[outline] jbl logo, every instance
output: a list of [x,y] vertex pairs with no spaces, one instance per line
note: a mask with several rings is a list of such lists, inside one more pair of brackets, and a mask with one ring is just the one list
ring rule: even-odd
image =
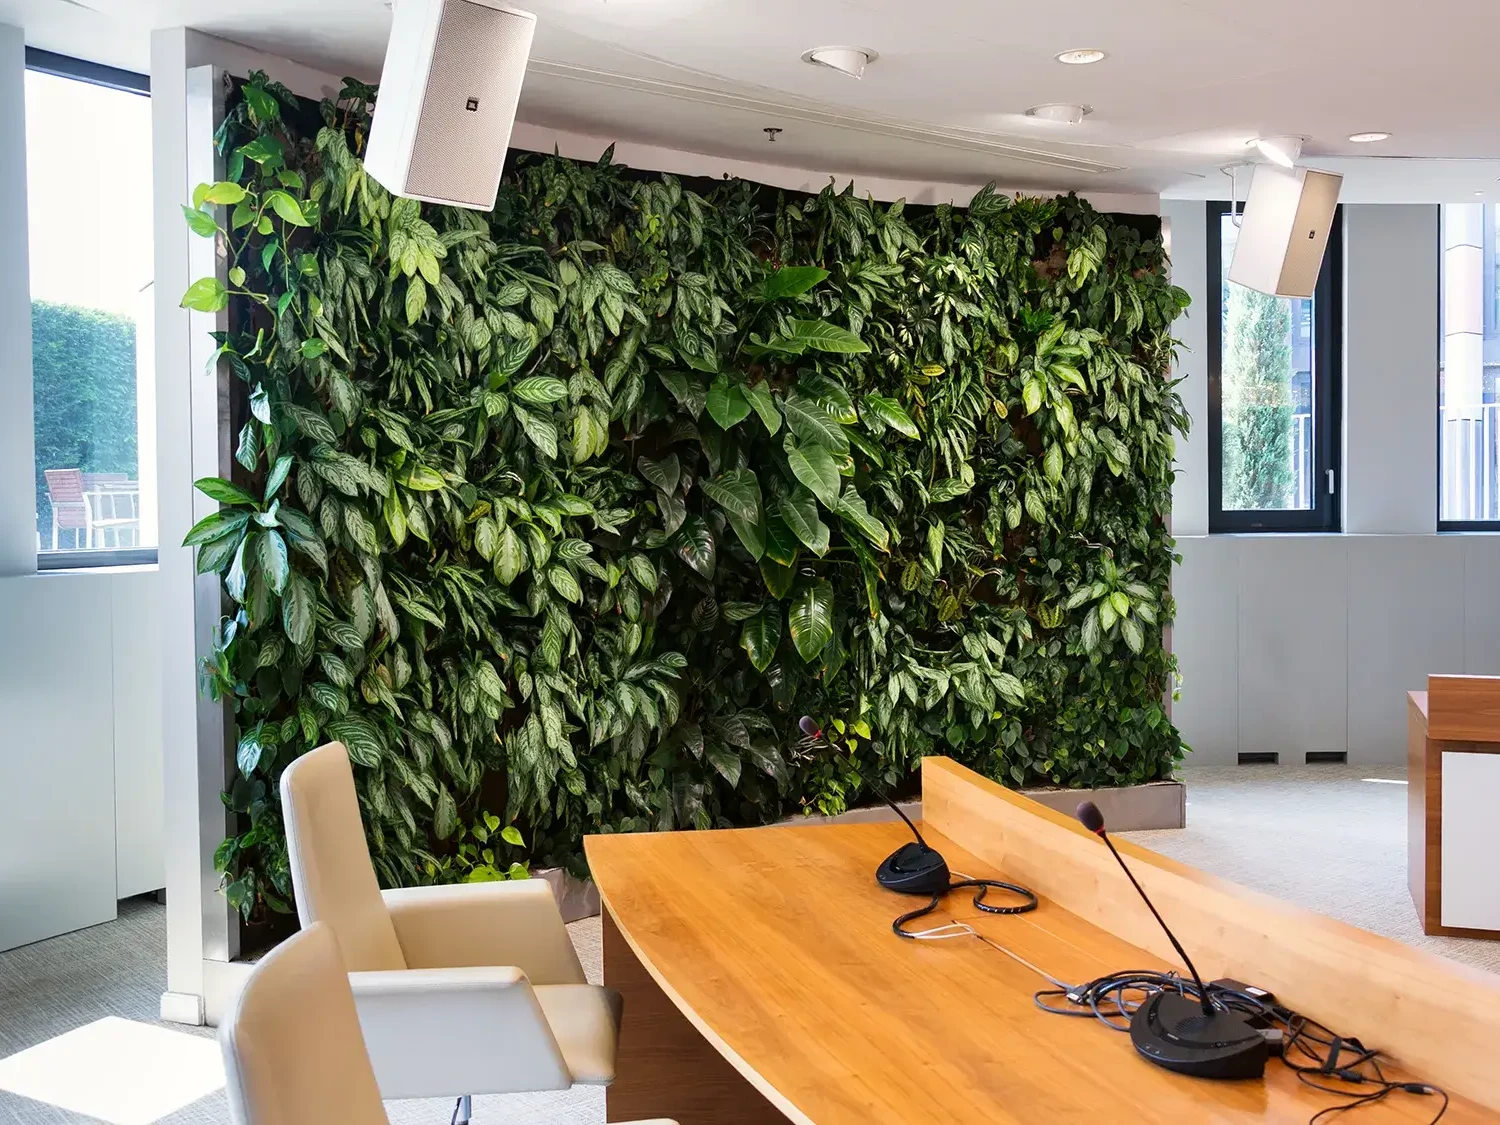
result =
[[479,98],[471,97],[466,100],[466,110],[472,112],[477,112],[479,105]]

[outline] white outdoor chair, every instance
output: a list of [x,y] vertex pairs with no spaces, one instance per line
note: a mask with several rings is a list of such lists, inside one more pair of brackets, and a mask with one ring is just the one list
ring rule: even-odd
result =
[[459,1097],[458,1122],[468,1121],[469,1095],[562,1089],[575,1084],[606,1084],[613,1081],[621,1004],[618,992],[588,984],[548,883],[539,879],[380,891],[369,855],[348,755],[340,742],[309,752],[286,769],[280,781],[291,872],[301,925],[328,922],[342,951],[371,1062],[383,1098]]
[[[87,543],[90,548],[101,549],[139,546],[140,510],[139,482],[127,479],[124,474],[84,474],[85,489],[83,495],[86,508]],[[114,543],[108,542],[112,532]]]

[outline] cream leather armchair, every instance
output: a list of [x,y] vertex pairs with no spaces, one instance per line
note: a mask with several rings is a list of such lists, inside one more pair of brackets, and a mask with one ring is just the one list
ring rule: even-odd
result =
[[561,1089],[576,1083],[605,1084],[613,1080],[621,1004],[617,992],[588,984],[548,884],[537,880],[380,891],[369,855],[348,756],[343,744],[331,743],[302,756],[282,773],[281,788],[291,871],[301,925],[329,924],[341,951],[370,1060],[382,1098],[460,1097],[459,1122],[467,1120],[468,1095]]
[[[257,964],[218,1033],[225,1059],[227,1093],[232,1121],[238,1125],[388,1125],[370,1058],[361,1039],[360,1022],[335,935],[328,925],[316,922],[276,948]],[[660,1120],[637,1125],[676,1125],[672,1121]]]

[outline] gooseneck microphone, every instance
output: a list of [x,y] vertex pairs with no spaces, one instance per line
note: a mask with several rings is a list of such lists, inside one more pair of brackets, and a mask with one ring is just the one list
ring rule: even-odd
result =
[[[915,842],[904,844],[879,865],[876,877],[882,887],[900,893],[927,896],[941,895],[949,889],[951,878],[945,859],[927,843],[918,828],[907,815],[888,795],[883,788],[872,781],[871,787],[885,804],[895,811],[915,837]],[[812,716],[803,716],[798,723],[804,737],[802,745],[808,748],[822,746],[831,748],[832,744]]]
[[1076,817],[1084,826],[1103,840],[1121,868],[1151,912],[1191,974],[1197,989],[1204,1015],[1213,1016],[1216,1011],[1209,998],[1200,976],[1188,954],[1170,929],[1114,846],[1107,833],[1102,813],[1092,801],[1084,801],[1077,806]]
[[1238,1012],[1216,1008],[1193,963],[1110,840],[1106,830],[1103,815],[1091,800],[1078,804],[1075,816],[1086,829],[1101,837],[1190,972],[1197,992],[1197,1004],[1179,991],[1159,991],[1138,1006],[1131,1015],[1130,1034],[1137,1051],[1150,1062],[1173,1071],[1208,1078],[1233,1079],[1262,1077],[1269,1050],[1265,1038]]
[[[915,837],[914,841],[905,843],[880,863],[876,871],[876,881],[882,888],[898,893],[929,898],[928,905],[903,914],[893,922],[892,929],[897,936],[910,939],[923,936],[905,929],[906,923],[933,913],[945,895],[954,889],[975,888],[974,906],[983,912],[995,914],[1023,913],[1037,908],[1037,897],[1026,888],[997,880],[963,878],[955,882],[943,856],[928,844],[915,824],[874,779],[866,779],[882,801],[896,813]],[[811,716],[802,716],[798,725],[803,735],[798,747],[808,753],[820,748],[834,749],[835,745]],[[990,888],[1019,895],[1023,901],[1015,905],[998,906],[987,903],[985,897]]]
[[[904,811],[887,794],[883,788],[871,782],[871,786],[883,802],[895,812],[913,834],[918,842],[924,849],[931,850],[917,827]],[[799,726],[805,737],[805,741],[828,744],[824,733],[810,716],[803,716],[799,721]]]

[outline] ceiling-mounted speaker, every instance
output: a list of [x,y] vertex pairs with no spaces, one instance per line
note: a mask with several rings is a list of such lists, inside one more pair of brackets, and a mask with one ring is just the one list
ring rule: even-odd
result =
[[1228,279],[1240,285],[1276,296],[1306,298],[1313,296],[1335,214],[1343,176],[1304,168],[1286,169],[1271,165],[1259,165],[1255,167]]
[[397,196],[482,210],[494,207],[534,33],[536,16],[486,0],[396,0],[392,27],[365,158],[366,171]]

